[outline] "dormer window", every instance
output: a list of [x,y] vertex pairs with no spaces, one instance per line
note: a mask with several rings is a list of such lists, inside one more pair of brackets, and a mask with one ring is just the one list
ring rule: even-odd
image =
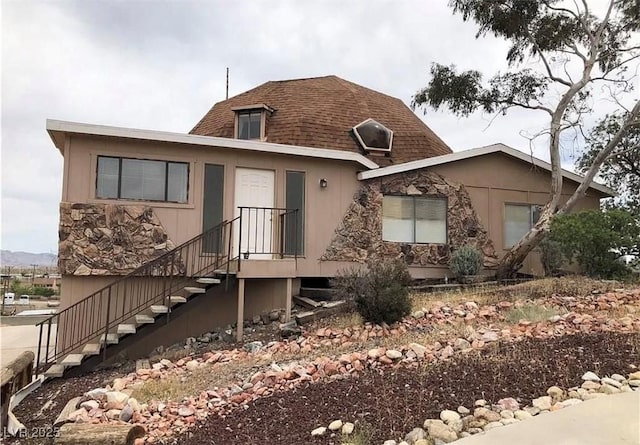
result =
[[366,151],[375,151],[390,152],[392,147],[393,137],[393,131],[392,131],[373,119],[368,119],[353,127],[353,131],[358,141]]
[[246,111],[238,112],[237,119],[238,122],[237,139],[261,139],[262,134],[261,130],[262,124],[262,118],[263,112],[260,110],[254,110],[250,111]]
[[275,111],[266,105],[262,104],[256,104],[252,105],[231,108],[236,114],[235,136],[237,139],[252,140],[266,140],[266,125],[267,115]]

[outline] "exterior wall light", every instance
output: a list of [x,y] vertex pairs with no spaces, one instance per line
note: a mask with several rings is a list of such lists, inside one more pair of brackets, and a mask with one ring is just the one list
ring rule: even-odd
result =
[[328,182],[326,178],[321,178],[319,182],[321,188],[326,188],[328,184]]

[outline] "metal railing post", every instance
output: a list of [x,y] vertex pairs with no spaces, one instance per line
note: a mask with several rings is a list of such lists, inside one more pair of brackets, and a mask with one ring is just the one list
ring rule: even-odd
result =
[[294,214],[295,223],[294,232],[294,260],[297,266],[298,241],[298,213],[299,209],[295,209]]
[[40,323],[39,324],[40,328],[38,345],[37,356],[35,364],[35,377],[39,376],[38,375],[38,371],[40,360],[41,352],[42,338],[43,330],[43,326],[42,322]]
[[[49,353],[50,342],[51,330],[52,319],[49,319],[48,324],[47,335],[46,350],[45,348],[46,354],[47,357]],[[48,364],[48,359],[47,362]]]
[[241,268],[241,261],[242,251],[241,253],[242,245],[242,241],[243,219],[243,209],[244,208],[240,207],[239,225],[238,250],[237,271],[237,273],[239,273]]
[[111,297],[111,293],[112,289],[113,288],[109,287],[108,292],[108,296],[106,312],[106,317],[104,333],[104,343],[103,356],[103,360],[106,360],[107,351],[108,343],[108,333],[110,317]]

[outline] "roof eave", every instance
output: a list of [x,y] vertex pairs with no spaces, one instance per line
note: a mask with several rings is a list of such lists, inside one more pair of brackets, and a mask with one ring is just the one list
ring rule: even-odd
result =
[[[359,173],[357,179],[362,180],[371,179],[423,168],[431,167],[493,153],[500,152],[519,159],[551,172],[551,165],[545,161],[526,154],[503,144],[499,143],[483,147],[476,148],[453,153],[409,162]],[[618,195],[615,191],[592,180],[590,187],[608,197],[612,197]],[[583,177],[562,168],[562,173],[564,177],[578,183],[582,183]]]
[[331,149],[278,144],[258,141],[244,140],[160,131],[108,126],[80,123],[47,119],[46,128],[52,140],[58,149],[62,151],[64,146],[64,134],[78,134],[153,141],[216,147],[291,155],[347,161],[358,163],[370,170],[379,168],[378,164],[357,153]]

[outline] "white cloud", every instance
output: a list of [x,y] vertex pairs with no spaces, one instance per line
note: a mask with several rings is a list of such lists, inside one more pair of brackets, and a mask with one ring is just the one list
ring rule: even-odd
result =
[[[2,249],[54,252],[57,248],[57,222],[62,180],[62,158],[51,142],[44,128],[46,118],[171,131],[189,131],[209,108],[224,97],[226,66],[231,70],[230,94],[237,94],[267,81],[334,74],[409,102],[413,94],[427,83],[430,63],[456,64],[460,69],[479,69],[488,76],[507,67],[504,60],[507,44],[494,38],[475,39],[476,26],[452,15],[444,2],[374,0],[365,2],[323,1],[268,1],[98,2],[76,1],[55,2],[35,1],[3,1],[2,9]],[[422,118],[455,150],[502,142],[526,151],[529,143],[519,132],[537,133],[545,124],[546,115],[516,111],[489,124],[491,117],[477,114],[467,119],[456,118],[447,113],[430,111]],[[534,154],[544,157],[544,140],[535,143]]]

